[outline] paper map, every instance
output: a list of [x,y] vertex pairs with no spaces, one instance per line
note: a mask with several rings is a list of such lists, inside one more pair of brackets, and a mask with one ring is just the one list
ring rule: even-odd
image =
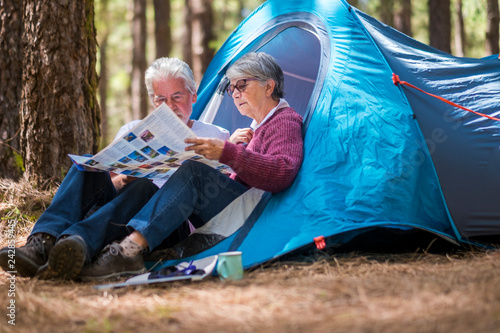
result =
[[167,180],[181,164],[188,160],[195,160],[207,164],[224,173],[232,173],[231,168],[214,160],[209,160],[200,155],[184,150],[187,145],[184,140],[191,137],[196,137],[195,133],[164,103],[135,126],[124,136],[114,142],[92,157],[69,155],[79,170],[92,171],[105,171],[143,178]]

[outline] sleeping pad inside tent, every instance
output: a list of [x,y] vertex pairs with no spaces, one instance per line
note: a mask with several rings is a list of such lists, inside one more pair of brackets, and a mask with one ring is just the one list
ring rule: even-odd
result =
[[249,126],[251,119],[240,115],[229,96],[223,92],[228,83],[224,73],[232,63],[247,52],[266,52],[275,57],[285,73],[285,99],[304,119],[304,161],[295,181],[287,190],[273,195],[254,188],[237,199],[212,220],[172,248],[153,252],[149,257],[150,263],[163,260],[155,269],[183,260],[201,258],[230,250],[242,250],[244,267],[248,268],[299,249],[314,246],[314,238],[323,237],[327,247],[339,246],[364,233],[380,228],[422,230],[456,244],[475,243],[483,237],[498,237],[500,233],[500,173],[496,171],[500,165],[500,122],[453,106],[410,87],[392,82],[393,74],[423,90],[493,118],[500,116],[500,62],[496,56],[483,59],[458,58],[424,45],[362,13],[342,0],[286,1],[268,0],[241,23],[218,51],[206,72],[198,90],[198,99],[193,112],[194,118],[224,127],[231,131]]

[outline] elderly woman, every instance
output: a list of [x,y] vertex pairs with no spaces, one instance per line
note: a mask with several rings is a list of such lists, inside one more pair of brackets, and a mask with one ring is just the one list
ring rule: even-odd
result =
[[145,270],[141,252],[145,249],[153,250],[187,218],[197,227],[202,226],[251,186],[270,192],[280,192],[291,185],[300,167],[303,158],[302,119],[282,98],[284,81],[283,72],[273,57],[263,53],[250,53],[243,56],[230,67],[226,74],[230,81],[227,91],[240,113],[254,119],[250,128],[236,130],[228,141],[212,138],[195,138],[186,140],[190,145],[186,148],[209,159],[217,160],[231,167],[236,172],[229,177],[202,163],[191,161],[184,163],[168,181],[127,225],[131,233],[123,241],[111,244],[90,267],[84,268],[80,276],[84,280],[95,280],[128,274],[136,274]]

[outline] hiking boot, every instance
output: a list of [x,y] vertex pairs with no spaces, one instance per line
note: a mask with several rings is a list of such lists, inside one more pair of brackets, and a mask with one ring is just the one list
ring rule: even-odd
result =
[[49,253],[53,247],[57,237],[44,233],[36,233],[29,237],[26,244],[18,248],[12,249],[5,247],[0,250],[0,266],[6,271],[13,272],[17,275],[23,277],[34,277],[38,269],[47,262]]
[[39,269],[36,275],[38,278],[46,280],[49,279],[57,279],[70,280],[75,278],[81,271],[86,259],[86,243],[82,237],[77,235],[72,235],[58,240],[57,242],[50,252],[47,263]]
[[146,272],[146,271],[142,255],[142,252],[132,257],[128,257],[123,254],[123,248],[119,243],[115,242],[105,247],[95,262],[81,271],[79,278],[84,281],[98,281],[113,278],[118,278],[124,276],[137,275]]

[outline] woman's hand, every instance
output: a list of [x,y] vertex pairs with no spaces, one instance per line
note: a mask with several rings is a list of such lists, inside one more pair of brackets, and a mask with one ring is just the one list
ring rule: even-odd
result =
[[235,144],[243,143],[248,144],[253,137],[254,131],[250,128],[242,128],[235,130],[235,131],[231,136],[228,141]]
[[201,155],[208,159],[213,160],[219,160],[222,155],[222,153],[224,146],[224,141],[219,139],[211,138],[187,138],[184,143],[193,144],[185,148],[186,151],[193,151],[197,154]]

